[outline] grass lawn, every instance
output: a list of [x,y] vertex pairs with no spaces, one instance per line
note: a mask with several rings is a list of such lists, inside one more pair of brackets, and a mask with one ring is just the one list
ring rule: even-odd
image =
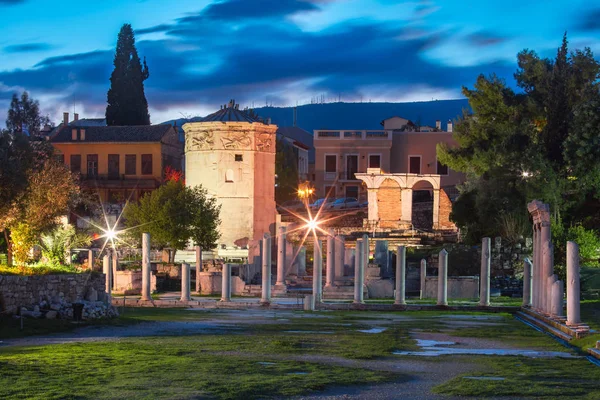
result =
[[207,351],[203,338],[176,337],[125,339],[118,342],[74,344],[33,348],[10,348],[0,350],[0,363],[3,373],[0,377],[0,398],[82,399],[166,399],[212,397],[224,399],[249,399],[267,396],[291,396],[322,389],[328,385],[351,385],[381,382],[392,379],[401,379],[398,374],[294,361],[283,361],[259,355],[252,357],[212,354]]

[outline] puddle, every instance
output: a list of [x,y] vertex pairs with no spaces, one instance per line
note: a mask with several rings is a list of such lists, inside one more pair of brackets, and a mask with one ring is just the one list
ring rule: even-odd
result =
[[483,376],[479,377],[470,376],[466,376],[462,378],[464,379],[477,380],[500,381],[504,381],[506,379],[502,377],[487,377]]
[[522,356],[534,358],[547,358],[551,357],[570,358],[579,358],[569,353],[552,351],[520,350],[522,349],[475,349],[469,348],[447,347],[458,345],[456,342],[416,339],[417,344],[421,349],[421,351],[395,351],[391,354],[398,355],[404,355],[428,357],[433,357],[445,355],[487,355],[510,356]]
[[269,366],[276,365],[276,363],[272,362],[257,362],[257,364],[265,366]]
[[372,329],[364,330],[358,330],[358,332],[366,333],[370,334],[374,334],[381,333],[387,329],[388,328],[370,328]]
[[334,334],[334,332],[332,331],[310,331],[294,330],[291,330],[287,331],[283,331],[286,333],[299,333],[316,334]]

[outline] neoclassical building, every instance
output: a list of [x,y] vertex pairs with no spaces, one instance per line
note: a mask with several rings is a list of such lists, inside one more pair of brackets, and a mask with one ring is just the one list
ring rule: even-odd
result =
[[207,116],[198,122],[187,123],[182,126],[185,133],[185,153],[186,185],[191,186],[201,185],[208,190],[209,195],[216,197],[221,207],[221,215],[219,249],[247,249],[250,242],[260,239],[265,232],[272,232],[276,213],[274,193],[275,177],[275,141],[277,126],[261,120],[250,113],[239,109],[238,105],[232,100],[218,111]]

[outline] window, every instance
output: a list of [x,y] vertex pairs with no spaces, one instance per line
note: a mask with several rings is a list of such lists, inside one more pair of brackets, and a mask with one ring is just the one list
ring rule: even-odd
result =
[[141,174],[144,175],[152,175],[152,154],[142,154],[141,157],[141,163],[142,161],[141,170]]
[[88,154],[87,157],[87,174],[88,178],[96,178],[98,175],[98,155],[96,154]]
[[359,195],[359,190],[358,186],[348,186],[346,187],[345,196],[348,197],[354,198],[358,199]]
[[110,179],[118,179],[120,175],[119,169],[120,165],[120,158],[118,154],[109,154],[108,157],[108,175]]
[[238,162],[242,162],[243,160],[243,155],[241,154],[235,154],[235,161]]
[[337,156],[335,155],[326,155],[325,158],[325,172],[328,173],[333,173],[337,172]]
[[226,182],[234,182],[234,173],[232,169],[228,169],[226,172],[225,179]]
[[378,155],[369,155],[369,161],[368,168],[381,168],[381,164],[380,162],[381,156],[377,154]]
[[80,140],[84,141],[85,140],[85,136],[86,130],[84,129],[80,129]]
[[77,140],[77,129],[72,129],[72,140],[75,140],[73,141]]
[[76,173],[80,173],[81,171],[81,155],[71,155],[70,158],[70,162],[71,172]]
[[354,174],[358,172],[358,155],[347,155],[346,158],[346,179],[349,180],[356,180],[356,179]]
[[421,174],[421,156],[409,156],[409,173],[414,174]]
[[134,153],[133,155],[129,154],[125,156],[125,175],[136,175],[136,156]]
[[446,165],[441,164],[438,160],[437,162],[437,174],[440,175],[448,175],[448,166]]
[[335,200],[336,194],[335,186],[325,186],[324,189],[325,189],[324,196]]

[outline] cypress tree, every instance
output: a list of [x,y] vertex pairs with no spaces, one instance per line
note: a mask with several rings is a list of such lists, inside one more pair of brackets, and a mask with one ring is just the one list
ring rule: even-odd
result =
[[141,64],[135,45],[134,33],[130,24],[124,24],[119,32],[114,60],[114,69],[110,78],[111,86],[107,94],[106,122],[108,126],[117,125],[150,125],[150,119],[147,100],[145,96],[143,83],[149,76],[148,68],[145,60]]

